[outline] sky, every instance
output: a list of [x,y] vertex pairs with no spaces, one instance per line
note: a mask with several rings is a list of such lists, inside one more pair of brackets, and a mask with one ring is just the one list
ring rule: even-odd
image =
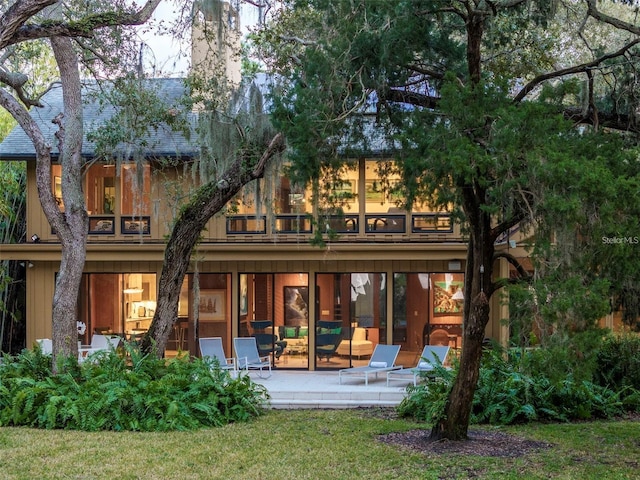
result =
[[[143,52],[143,61],[146,73],[157,75],[179,77],[186,75],[189,68],[189,60],[190,48],[188,43],[182,44],[170,34],[159,32],[157,27],[150,32],[144,32],[145,28],[140,28],[140,34],[147,47]],[[176,8],[173,3],[165,0],[160,3],[153,16],[153,24],[156,25],[160,22],[170,22],[177,17]],[[246,35],[249,27],[256,24],[258,20],[258,9],[241,1],[241,27]],[[182,49],[183,55],[178,54]],[[155,66],[157,72],[153,72]]]

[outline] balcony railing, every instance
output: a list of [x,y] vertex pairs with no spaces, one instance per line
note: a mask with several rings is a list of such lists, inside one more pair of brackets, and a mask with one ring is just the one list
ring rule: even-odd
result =
[[266,218],[263,216],[258,216],[247,215],[243,216],[227,216],[226,229],[227,234],[266,234]]
[[304,214],[298,214],[294,215],[276,215],[274,221],[274,233],[286,233],[307,234],[312,233],[312,227],[311,218]]
[[393,215],[377,214],[373,215],[369,214],[365,215],[366,229],[367,233],[405,233],[406,229],[406,216],[394,214]]
[[[453,223],[450,215],[446,213],[417,213],[409,215],[379,213],[381,214],[364,214],[365,229],[361,232],[360,223],[361,216],[354,214],[322,217],[319,221],[327,229],[339,234],[362,234],[366,235],[383,234],[407,234],[407,221],[411,222],[410,233],[422,234],[427,233],[453,233]],[[314,228],[311,217],[306,214],[282,214],[274,216],[271,228],[271,234],[295,234],[306,235],[312,233]],[[268,234],[266,216],[227,216],[227,234]]]
[[453,232],[453,224],[450,215],[445,213],[436,213],[432,214],[412,214],[412,233],[449,233]]

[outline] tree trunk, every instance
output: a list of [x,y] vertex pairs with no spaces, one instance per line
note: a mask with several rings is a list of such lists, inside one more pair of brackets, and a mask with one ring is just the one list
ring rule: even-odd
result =
[[440,418],[434,423],[430,436],[431,441],[445,438],[451,440],[465,440],[467,436],[473,400],[479,374],[485,330],[490,317],[489,300],[493,292],[494,286],[492,280],[495,232],[491,231],[491,218],[481,207],[484,197],[484,190],[476,185],[463,188],[464,208],[470,227],[470,235],[465,276],[464,306],[462,346],[459,369]]
[[38,187],[41,203],[49,221],[56,231],[61,243],[62,256],[53,301],[52,329],[54,372],[57,366],[58,356],[77,356],[77,302],[86,256],[86,242],[88,233],[88,219],[82,186],[82,159],[83,119],[81,87],[77,57],[73,49],[71,38],[53,37],[51,43],[60,72],[63,90],[64,114],[54,121],[60,126],[57,133],[62,169],[62,192],[65,208],[64,216],[60,215],[51,191],[50,172],[50,165],[37,165],[38,173],[47,170],[45,177],[46,184],[38,177]]
[[284,137],[279,132],[271,141],[261,157],[255,162],[241,154],[238,158],[218,179],[199,188],[194,197],[182,211],[174,226],[165,251],[163,266],[159,282],[159,291],[155,313],[149,329],[142,341],[142,350],[147,353],[152,353],[155,346],[157,356],[163,356],[172,327],[177,320],[179,295],[181,287],[189,266],[191,255],[207,222],[217,213],[239,192],[242,187],[251,181],[262,177],[268,161],[284,149]]

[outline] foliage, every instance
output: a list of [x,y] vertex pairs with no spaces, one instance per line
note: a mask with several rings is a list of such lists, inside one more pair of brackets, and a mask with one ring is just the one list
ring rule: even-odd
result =
[[[0,162],[0,184],[2,188],[0,195],[0,243],[18,243],[24,241],[26,229],[26,166],[24,162]],[[1,260],[0,265],[0,351],[13,351],[18,343],[22,347],[24,343],[23,337],[24,327],[23,321],[25,284],[24,279],[24,269],[15,261]],[[4,139],[15,125],[15,120],[4,110],[0,110],[0,139]]]
[[[290,0],[292,12],[278,18],[256,37],[270,67],[282,76],[282,86],[274,96],[274,123],[286,134],[294,171],[300,181],[313,181],[326,166],[341,162],[343,158],[382,155],[394,158],[400,180],[393,190],[408,210],[417,202],[453,213],[468,236],[463,342],[460,374],[452,387],[445,420],[438,422],[432,437],[460,438],[465,435],[480,358],[480,343],[489,318],[488,299],[510,280],[496,278],[496,258],[503,256],[519,269],[518,259],[496,245],[496,240],[517,226],[520,240],[535,240],[538,278],[550,274],[552,283],[536,289],[538,313],[546,325],[569,331],[586,331],[605,310],[612,283],[618,279],[633,287],[634,274],[616,276],[605,264],[611,257],[592,253],[600,248],[596,241],[624,216],[627,237],[640,228],[632,222],[640,201],[639,189],[628,188],[640,179],[635,143],[627,144],[601,127],[637,131],[631,120],[618,122],[632,111],[625,102],[610,101],[621,93],[618,82],[607,81],[615,62],[633,79],[638,69],[621,56],[635,53],[638,28],[598,15],[595,2],[582,3],[524,2],[494,4],[490,2],[414,0],[362,1]],[[637,273],[637,255],[626,257]],[[619,202],[618,191],[628,194],[627,202]],[[639,97],[625,90],[631,104]],[[621,17],[631,18],[630,8]],[[600,196],[594,195],[602,182]]]
[[[526,351],[516,355],[510,355],[505,359],[505,353],[499,347],[485,352],[473,406],[473,421],[478,423],[509,424],[535,420],[552,420],[559,421],[581,420],[593,418],[610,418],[623,412],[622,405],[618,393],[595,384],[589,380],[580,378],[580,374],[569,371],[561,378],[553,378],[546,370],[557,351],[541,349],[537,351]],[[530,361],[529,356],[537,357],[541,356],[547,361]],[[562,363],[557,369],[562,368]]]
[[267,394],[265,388],[252,382],[246,374],[233,379],[228,372],[209,366],[200,359],[177,358],[168,360],[160,359],[155,355],[142,355],[135,347],[125,344],[126,355],[110,352],[95,356],[79,365],[72,358],[61,361],[58,375],[52,375],[50,356],[43,355],[39,349],[25,350],[15,358],[5,357],[0,367],[0,425],[21,425],[47,429],[152,431],[189,430],[246,421],[262,413]]
[[596,354],[596,366],[594,372],[594,381],[598,384],[623,393],[623,402],[631,408],[635,404],[635,409],[640,409],[640,336],[628,334],[620,336],[609,336],[602,344]]
[[532,374],[537,374],[541,371],[553,383],[562,382],[569,374],[577,381],[594,381],[594,372],[597,366],[597,356],[600,349],[608,335],[606,329],[592,328],[585,331],[574,333],[570,333],[566,331],[557,331],[542,337],[539,348],[509,349],[510,354],[520,363],[519,368]]
[[[565,421],[599,418],[612,418],[628,410],[637,411],[640,405],[637,401],[640,390],[626,382],[614,385],[599,380],[598,370],[612,366],[601,367],[599,360],[603,355],[610,354],[620,345],[608,339],[603,343],[600,338],[602,353],[594,344],[599,331],[579,336],[563,346],[505,351],[497,346],[484,351],[478,384],[473,401],[472,422],[502,425],[542,420]],[[446,371],[438,371],[434,380],[416,387],[408,386],[408,395],[397,410],[401,415],[415,417],[430,423],[443,409],[453,374]],[[621,364],[615,372],[629,372],[635,367],[637,372],[637,360],[631,352],[624,358],[618,358]]]
[[429,376],[421,376],[422,382],[415,386],[411,385],[407,386],[407,395],[398,407],[398,413],[403,417],[413,417],[429,423],[434,422],[441,415],[445,408],[446,400],[449,394],[453,380],[456,374],[456,369],[447,369],[440,365],[436,365],[433,374],[429,372]]

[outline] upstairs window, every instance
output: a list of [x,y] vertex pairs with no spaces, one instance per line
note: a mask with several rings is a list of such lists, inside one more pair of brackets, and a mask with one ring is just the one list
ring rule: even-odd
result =
[[115,165],[94,164],[86,171],[86,186],[85,190],[86,204],[87,211],[89,215],[115,215],[116,201]]
[[145,164],[139,167],[135,164],[126,164],[122,166],[121,183],[121,214],[135,216],[146,215],[150,215],[151,173],[150,164]]

